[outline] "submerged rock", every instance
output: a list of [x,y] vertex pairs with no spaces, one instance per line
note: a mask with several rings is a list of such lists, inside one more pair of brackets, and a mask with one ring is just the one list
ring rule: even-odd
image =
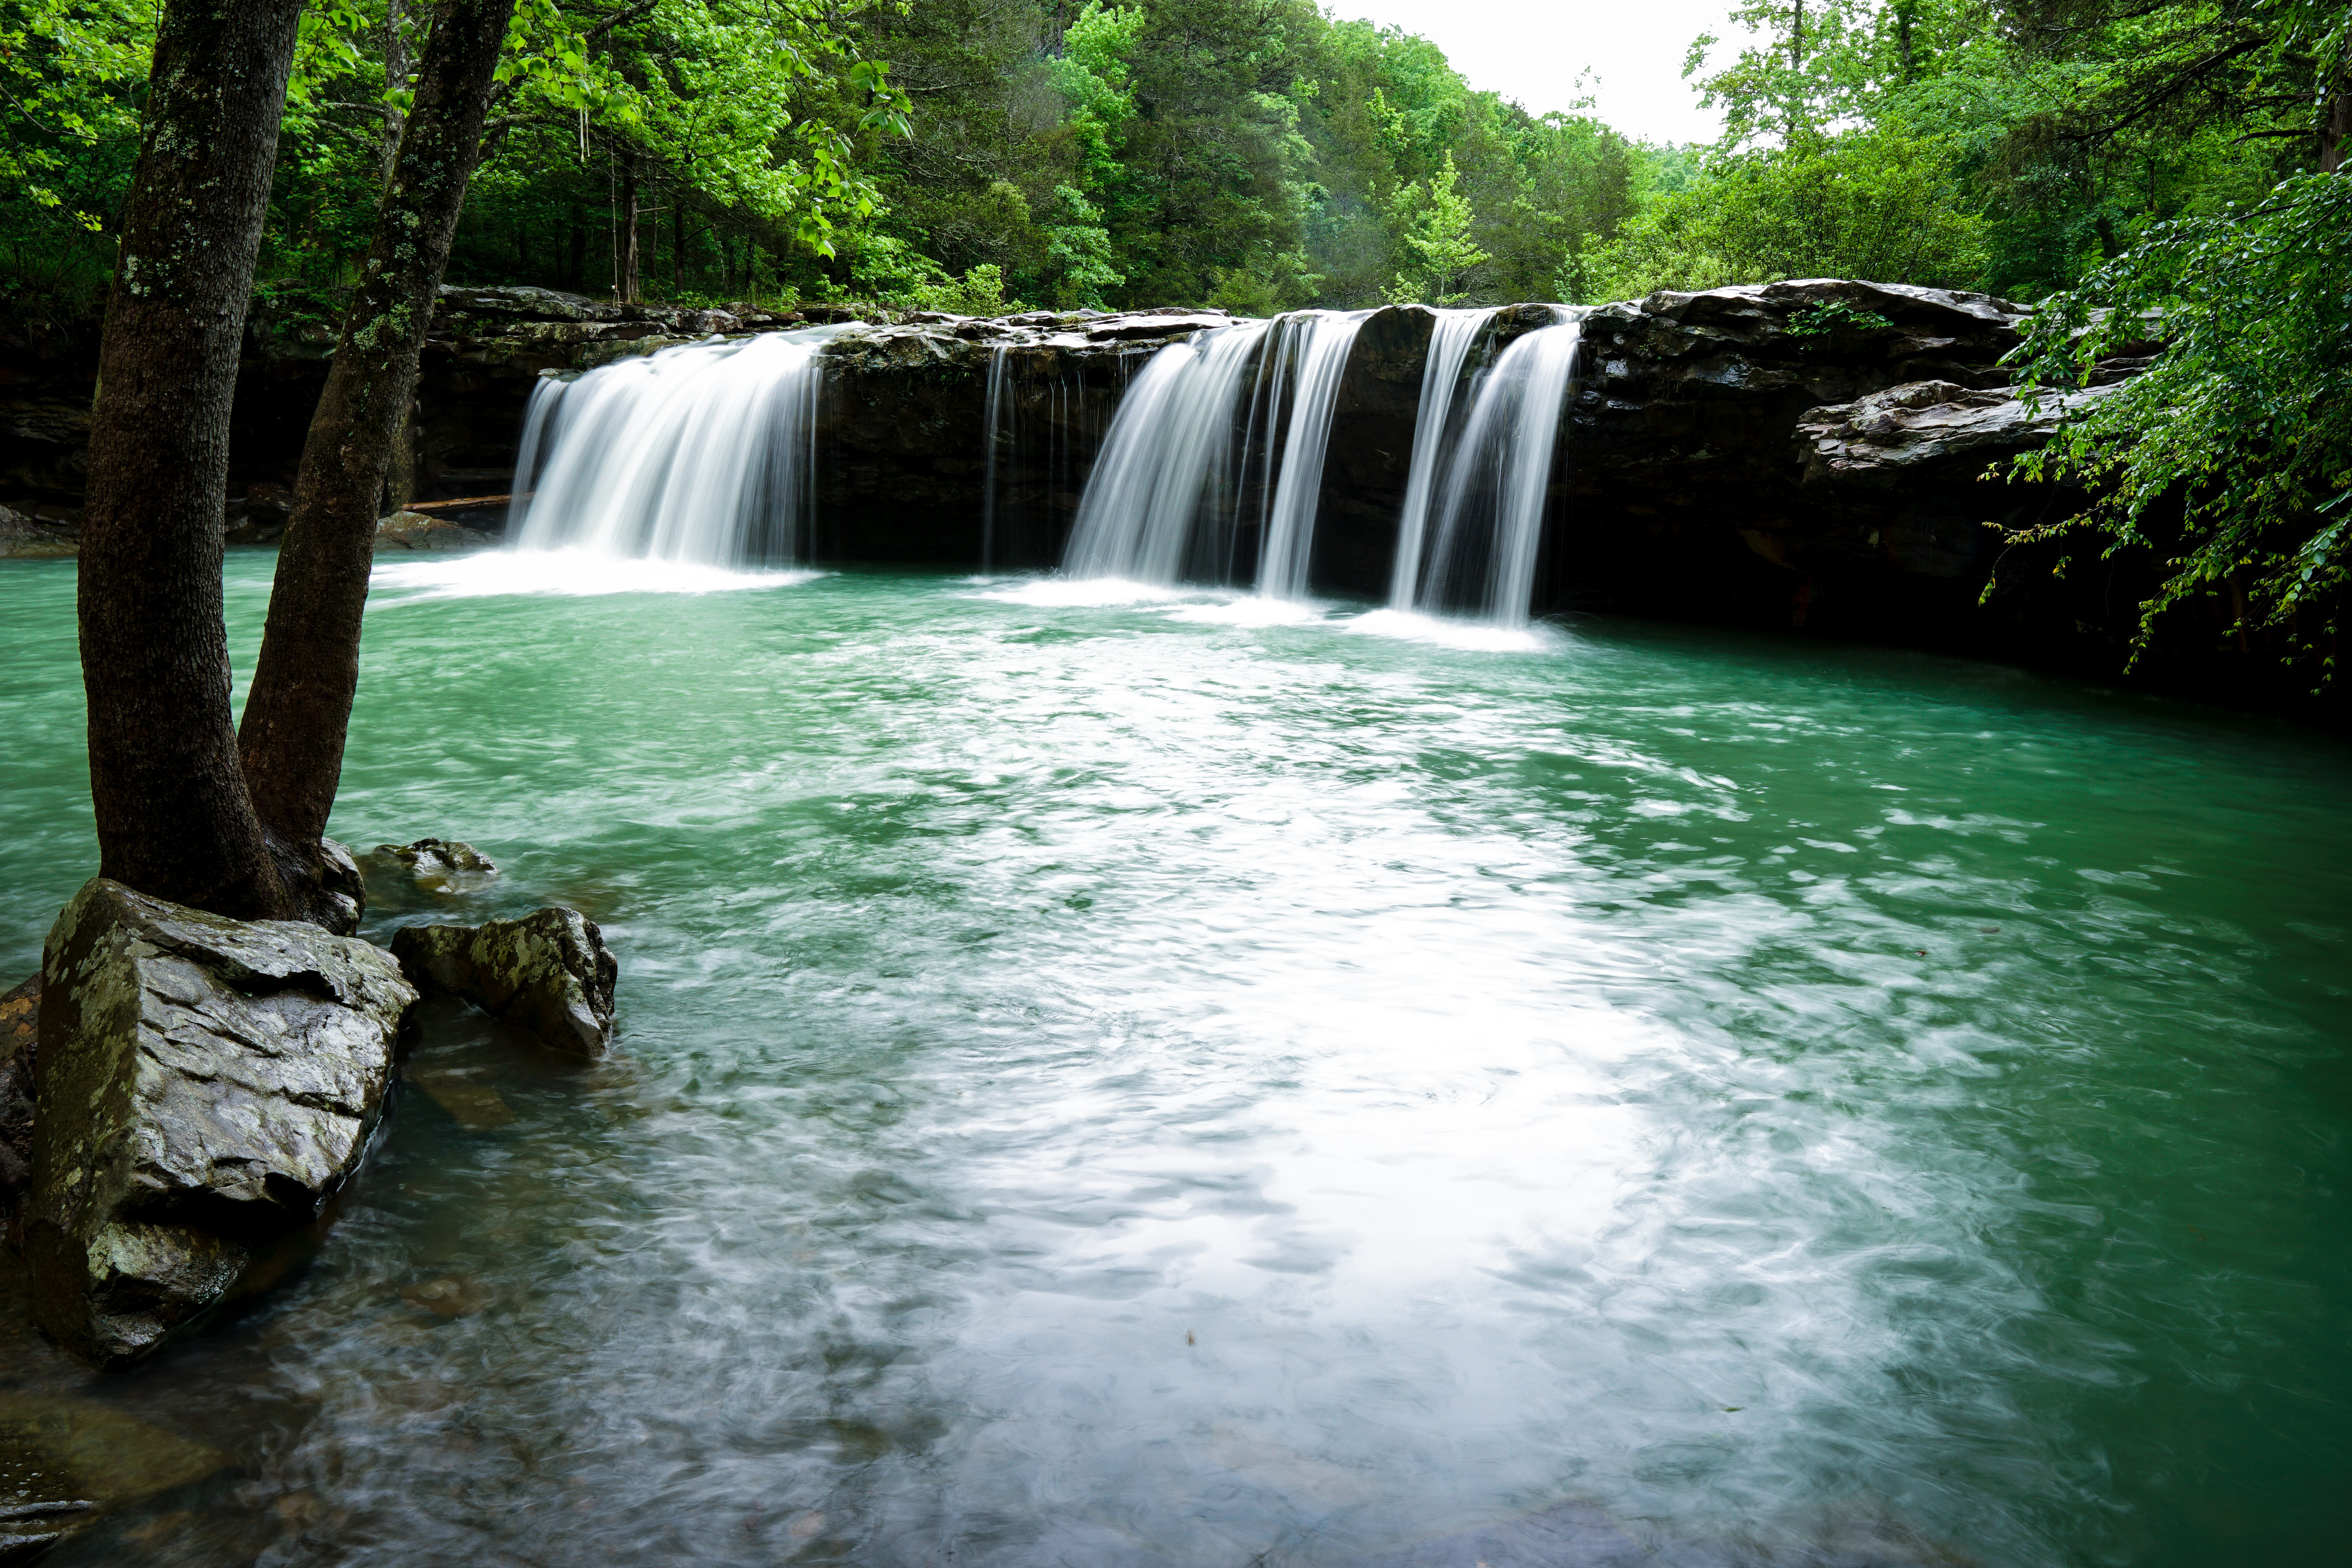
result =
[[95,1522],[102,1511],[185,1484],[221,1470],[228,1462],[224,1455],[95,1401],[19,1393],[0,1393],[0,1565],[27,1563]]
[[44,956],[38,1114],[24,1235],[37,1323],[65,1348],[106,1369],[135,1363],[267,1273],[280,1245],[312,1225],[356,1170],[381,1114],[398,1043],[418,995],[391,957],[368,943],[298,922],[243,922],[149,898],[108,879],[94,879],[77,894],[53,926]]
[[560,1051],[593,1058],[603,1054],[609,1039],[618,965],[595,924],[572,909],[551,906],[517,920],[491,921],[478,927],[441,925],[403,927],[393,938],[392,952],[420,990],[455,994]]

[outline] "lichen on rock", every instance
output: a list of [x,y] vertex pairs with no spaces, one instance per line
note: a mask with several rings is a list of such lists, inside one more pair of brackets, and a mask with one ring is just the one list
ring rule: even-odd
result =
[[488,921],[481,926],[428,925],[404,927],[394,936],[391,950],[419,990],[457,995],[559,1051],[592,1058],[602,1056],[610,1039],[617,965],[596,924],[568,907],[549,907],[516,920]]
[[93,879],[61,912],[45,948],[39,1034],[43,1043],[31,1186],[23,1229],[37,1322],[58,1343],[102,1368],[131,1364],[232,1298],[289,1239],[314,1225],[358,1168],[383,1110],[398,1046],[418,995],[392,958],[366,942],[294,921],[244,922],[152,899],[109,879]]

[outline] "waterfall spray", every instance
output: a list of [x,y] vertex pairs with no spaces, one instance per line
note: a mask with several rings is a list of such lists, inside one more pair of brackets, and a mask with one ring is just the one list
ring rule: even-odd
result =
[[580,548],[600,555],[727,568],[789,563],[798,558],[812,512],[816,417],[822,382],[821,346],[842,329],[828,327],[682,346],[600,367],[569,382],[547,379],[533,393],[522,443],[510,534],[520,550]]

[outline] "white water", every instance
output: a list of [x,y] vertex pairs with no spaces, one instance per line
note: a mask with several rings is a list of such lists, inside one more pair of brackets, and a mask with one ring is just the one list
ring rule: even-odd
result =
[[1234,401],[1245,385],[1270,322],[1248,321],[1203,332],[1156,353],[1121,401],[1101,453],[1088,478],[1065,557],[1066,574],[1076,579],[1110,578],[1142,584],[1173,584],[1183,573],[1195,523],[1213,480],[1222,487],[1229,475]]
[[1414,606],[1429,613],[1467,606],[1486,621],[1509,627],[1527,624],[1560,419],[1571,389],[1581,323],[1563,308],[1555,308],[1560,321],[1517,339],[1478,381],[1467,425],[1444,475],[1437,532]]
[[984,468],[981,568],[982,574],[992,571],[995,545],[1000,418],[1005,411],[1009,357],[1003,346],[992,350],[987,380],[984,424]]
[[1317,311],[1286,319],[1285,326],[1305,340],[1295,354],[1297,385],[1285,436],[1279,479],[1265,518],[1257,583],[1259,594],[1275,599],[1297,599],[1307,596],[1314,524],[1319,506],[1328,437],[1342,374],[1356,335],[1370,311],[1343,313]]
[[[1254,449],[1259,455],[1264,531],[1256,584],[1261,595],[1287,600],[1304,596],[1329,432],[1342,372],[1358,331],[1370,312],[1314,311],[1211,330],[1156,354],[1124,398],[1086,489],[1065,558],[1067,576],[1169,585],[1189,576],[1223,576],[1219,539],[1230,540]],[[1237,453],[1234,435],[1244,396],[1253,412]]]
[[1450,449],[1455,395],[1468,353],[1497,308],[1438,309],[1425,361],[1406,490],[1401,512],[1390,599],[1391,609],[1406,614],[1413,609],[1418,594],[1431,506]]
[[524,433],[509,537],[521,551],[574,550],[603,558],[730,569],[792,564],[812,512],[815,423],[823,377],[817,352],[841,327],[822,328],[688,345],[600,367],[570,382],[545,380],[533,394]]

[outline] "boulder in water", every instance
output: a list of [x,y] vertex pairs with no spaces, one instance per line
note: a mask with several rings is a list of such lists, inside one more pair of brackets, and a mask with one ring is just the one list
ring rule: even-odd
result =
[[422,551],[478,549],[498,543],[495,534],[467,527],[452,521],[406,510],[381,520],[376,526],[375,541],[377,549],[392,548]]
[[373,853],[376,857],[395,861],[410,868],[418,878],[445,877],[453,873],[496,874],[497,865],[487,856],[464,842],[428,837],[405,846],[377,845]]
[[559,1051],[591,1058],[602,1056],[609,1040],[618,966],[595,924],[572,909],[551,906],[517,920],[490,921],[478,927],[437,925],[404,927],[394,934],[391,951],[420,990],[457,995]]
[[299,922],[244,922],[150,898],[108,879],[93,879],[76,895],[51,929],[43,961],[39,1089],[31,1185],[23,1228],[37,1323],[63,1346],[104,1369],[132,1364],[247,1288],[258,1288],[296,1236],[323,1218],[331,1200],[357,1170],[383,1107],[397,1047],[418,995],[389,956],[365,942]]

